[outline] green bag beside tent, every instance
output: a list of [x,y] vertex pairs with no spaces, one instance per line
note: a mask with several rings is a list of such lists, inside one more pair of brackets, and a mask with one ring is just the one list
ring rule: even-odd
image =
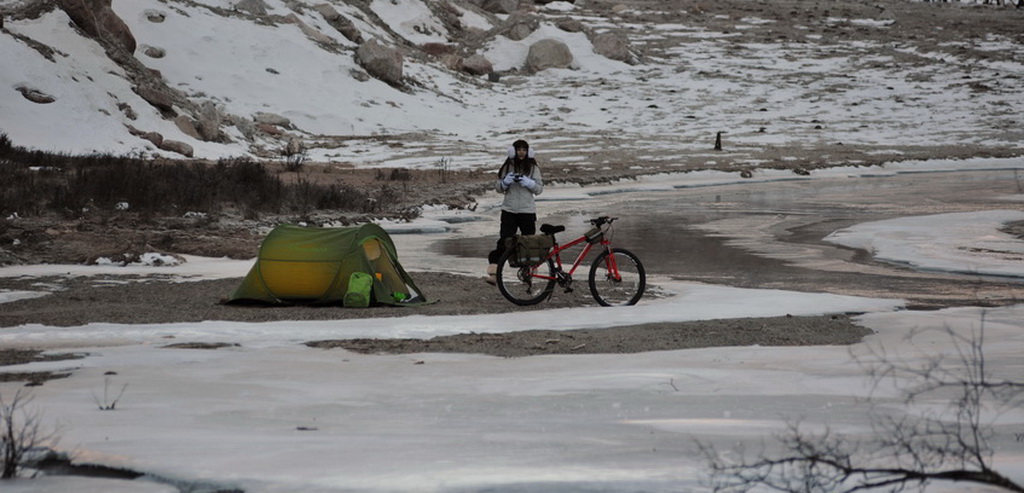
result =
[[[343,304],[354,272],[365,274],[372,284],[371,297],[362,306],[373,302],[394,305],[420,304],[427,301],[422,293],[398,262],[396,249],[388,234],[379,226],[372,224],[342,228],[306,228],[288,224],[278,226],[267,235],[262,244],[255,264],[241,283],[228,298],[227,302],[249,301],[286,304],[301,302],[317,304]],[[353,303],[359,296],[352,296]]]
[[373,277],[366,273],[362,272],[353,272],[349,279],[347,290],[343,300],[344,307],[357,307],[364,308],[369,306],[371,302],[373,285]]

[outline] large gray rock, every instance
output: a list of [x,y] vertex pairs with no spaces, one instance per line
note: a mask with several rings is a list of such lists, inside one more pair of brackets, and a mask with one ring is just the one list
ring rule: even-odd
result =
[[556,22],[556,26],[560,29],[564,31],[573,33],[584,32],[586,31],[586,27],[580,20],[571,18],[564,18],[566,19],[561,19]]
[[267,16],[266,4],[261,0],[239,0],[234,3],[234,9],[245,12],[257,16]]
[[461,61],[461,69],[465,72],[472,75],[485,75],[493,72],[493,64],[484,56],[480,54],[475,54]]
[[355,43],[360,43],[363,41],[361,33],[352,21],[342,15],[331,5],[326,3],[317,5],[315,8],[328,23],[330,25],[347,39]]
[[509,14],[516,11],[519,7],[519,0],[482,0],[480,7],[486,11],[497,14]]
[[569,47],[562,41],[554,38],[547,38],[539,41],[530,46],[526,61],[526,70],[530,72],[536,72],[550,68],[568,68],[572,66],[574,59]]
[[163,143],[164,139],[163,135],[157,132],[149,131],[151,132],[145,132],[140,134],[140,137],[154,144],[158,149]]
[[631,62],[632,56],[629,47],[628,39],[624,36],[619,34],[607,32],[595,35],[592,40],[594,52],[612,60],[627,62]]
[[201,106],[198,122],[198,131],[203,141],[220,141],[220,128],[222,121],[222,115],[214,102],[210,101],[204,101]]
[[297,25],[302,32],[310,39],[319,44],[328,46],[337,44],[332,38],[315,28],[310,26],[303,21],[296,15],[293,13],[282,18],[282,22]]
[[145,45],[143,47],[143,53],[147,56],[151,58],[158,59],[162,58],[166,55],[166,51],[162,48]]
[[134,87],[134,91],[143,99],[151,105],[164,113],[173,113],[174,101],[170,94],[167,92],[166,88],[157,84],[147,83]]
[[256,123],[249,119],[235,115],[227,114],[225,118],[228,124],[234,126],[242,135],[244,139],[251,142],[255,139],[257,132]]
[[285,128],[291,128],[292,124],[288,118],[277,114],[265,112],[257,112],[253,117],[253,121],[260,124],[275,126]]
[[523,40],[539,28],[540,22],[539,18],[535,15],[522,12],[515,12],[507,18],[501,31],[502,34],[512,40],[517,41]]
[[194,151],[193,147],[186,143],[173,140],[165,139],[157,146],[161,149],[170,152],[174,152],[190,158],[194,156]]
[[130,54],[134,53],[137,43],[128,26],[111,8],[111,0],[58,0],[58,4],[68,15],[75,24],[90,36],[106,43],[111,46],[121,48]]
[[400,85],[403,74],[403,57],[397,50],[380,44],[376,39],[372,39],[359,46],[356,53],[357,62],[371,75],[376,78],[392,85]]
[[23,86],[17,86],[16,90],[20,92],[24,98],[34,103],[41,104],[49,104],[55,102],[56,98],[40,90],[31,87]]
[[173,119],[177,128],[184,134],[197,140],[203,140],[198,128],[198,124],[191,118],[185,115],[179,115]]

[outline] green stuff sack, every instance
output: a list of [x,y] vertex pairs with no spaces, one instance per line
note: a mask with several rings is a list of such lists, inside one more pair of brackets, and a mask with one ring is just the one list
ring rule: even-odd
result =
[[366,273],[357,271],[352,273],[349,279],[348,288],[343,299],[343,305],[346,307],[353,307],[364,308],[369,306],[372,293],[373,281],[373,277]]

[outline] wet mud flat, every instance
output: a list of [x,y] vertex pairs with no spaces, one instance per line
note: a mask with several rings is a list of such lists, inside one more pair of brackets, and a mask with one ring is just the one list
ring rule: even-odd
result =
[[[916,271],[908,267],[875,261],[867,252],[844,248],[822,241],[831,232],[860,222],[904,216],[1013,207],[999,198],[1017,193],[1014,181],[998,171],[985,178],[983,173],[950,173],[921,176],[889,176],[872,181],[751,183],[673,192],[670,197],[623,196],[609,205],[623,212],[615,243],[639,254],[652,278],[645,300],[666,295],[657,284],[657,278],[758,289],[774,289],[906,300],[908,309],[935,309],[953,306],[1002,306],[1024,300],[1024,281]],[[195,322],[210,320],[256,322],[401,317],[412,315],[476,315],[578,307],[600,309],[582,284],[569,294],[557,289],[551,299],[530,307],[514,306],[478,277],[450,273],[412,271],[417,284],[434,303],[422,306],[349,309],[340,307],[223,305],[220,301],[238,285],[240,279],[180,282],[171,277],[0,278],[0,289],[22,291],[51,290],[48,296],[5,303],[0,311],[0,328],[28,324],[75,326],[96,322],[132,324]],[[403,340],[306,341],[318,347],[340,347],[359,352],[475,352],[511,357],[539,354],[575,354],[633,352],[728,345],[851,344],[868,333],[842,313],[824,317],[780,317],[662,324],[640,324],[618,328],[564,333],[548,331],[543,327],[524,327],[522,332],[497,336],[470,334],[437,338],[427,341]],[[437,240],[430,243],[441,254],[481,263],[495,240],[490,237]],[[581,211],[559,205],[560,210],[543,220],[554,222]],[[1011,224],[1004,231],[1024,239],[1024,224]],[[191,342],[168,340],[168,345]]]

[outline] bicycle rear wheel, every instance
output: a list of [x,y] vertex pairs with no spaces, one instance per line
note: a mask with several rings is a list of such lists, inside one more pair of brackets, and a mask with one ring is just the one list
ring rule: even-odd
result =
[[[528,266],[516,267],[509,265],[509,259],[516,253],[510,249],[500,258],[496,272],[497,285],[502,295],[510,301],[518,305],[533,305],[542,301],[550,295],[554,287],[555,282],[553,261],[549,259],[543,264],[533,267]],[[534,277],[533,274],[546,275],[549,279]]]
[[[589,272],[588,280],[591,293],[596,301],[603,306],[615,306],[634,305],[639,301],[645,291],[646,283],[646,277],[644,267],[636,255],[624,249],[616,248],[601,253],[594,261]],[[617,269],[618,276],[613,275]]]

